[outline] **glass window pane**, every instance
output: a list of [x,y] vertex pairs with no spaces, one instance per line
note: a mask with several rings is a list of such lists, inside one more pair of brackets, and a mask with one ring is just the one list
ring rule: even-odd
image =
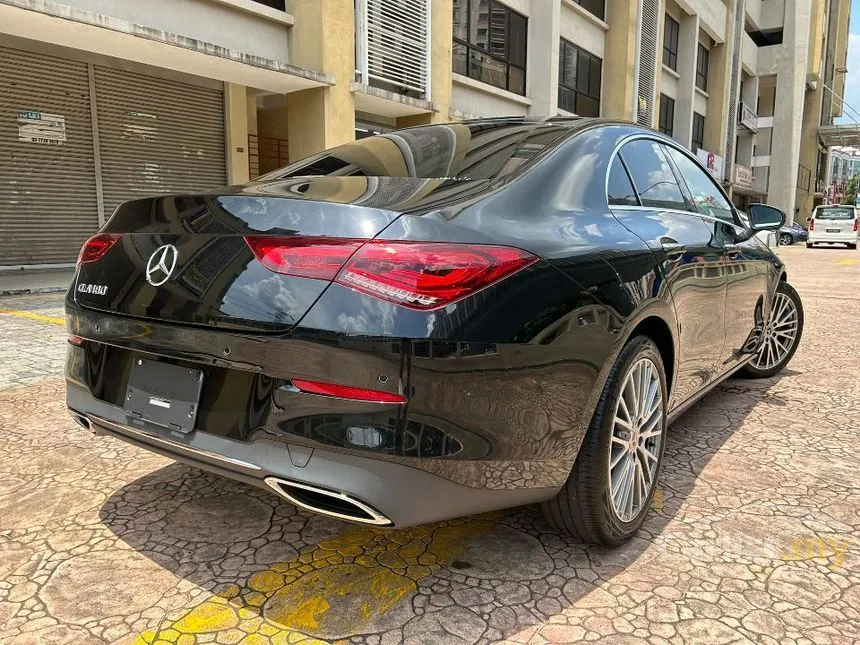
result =
[[506,78],[506,68],[505,64],[492,58],[488,55],[476,50],[470,50],[469,76],[486,83],[505,89],[507,85]]
[[701,214],[733,222],[733,217],[728,201],[707,172],[697,163],[697,162],[674,148],[668,148],[669,153],[677,166],[688,187],[694,203]]
[[469,43],[485,50],[488,46],[490,17],[489,12],[489,0],[471,0],[470,27],[470,32]]
[[591,97],[599,100],[601,88],[601,76],[602,60],[595,58],[591,58],[590,72],[589,93]]
[[492,54],[498,58],[505,59],[507,55],[508,19],[508,11],[498,3],[491,4],[490,32],[489,49]]
[[594,117],[599,117],[599,100],[587,96],[583,94],[579,94],[577,98],[577,108],[576,113],[581,116]]
[[508,60],[519,67],[526,68],[527,19],[520,15],[510,11],[508,54]]
[[524,95],[526,94],[525,81],[525,70],[510,65],[509,74],[509,91]]
[[617,156],[612,164],[608,180],[608,203],[611,205],[639,205],[634,189],[625,170],[620,160]]
[[563,86],[559,86],[559,107],[567,111],[575,113],[576,112],[575,97],[575,93],[574,91]]
[[453,34],[454,38],[466,41],[468,40],[468,26],[467,21],[469,0],[453,0]]
[[643,205],[658,208],[669,208],[683,210],[688,209],[679,186],[670,165],[660,149],[661,145],[655,141],[643,140],[637,140],[627,144],[622,149],[621,154],[627,167],[631,172],[634,184]]
[[452,48],[452,72],[465,75],[467,74],[467,47],[458,42],[454,42]]
[[580,50],[578,53],[578,59],[577,66],[578,72],[576,89],[581,92],[588,92],[589,88],[589,72],[590,58],[588,54]]
[[577,71],[577,49],[566,43],[565,43],[564,49],[565,53],[564,58],[564,64],[565,72],[564,85],[568,88],[573,89],[576,87]]

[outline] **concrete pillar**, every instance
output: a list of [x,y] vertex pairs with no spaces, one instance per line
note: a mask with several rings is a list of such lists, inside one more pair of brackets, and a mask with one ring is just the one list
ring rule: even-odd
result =
[[430,117],[430,123],[441,123],[450,121],[450,114],[452,103],[452,70],[453,0],[431,0],[431,100],[437,110]]
[[812,0],[786,0],[784,38],[778,61],[774,118],[768,198],[766,202],[785,212],[789,222],[794,221],[797,177],[802,127],[802,114],[805,97],[807,63]]
[[[678,83],[678,93],[675,106],[673,130],[675,139],[686,147],[690,148],[692,137],[692,126],[694,106],[696,61],[699,38],[699,16],[683,14],[680,21],[678,52],[678,66],[677,71],[680,76]],[[662,46],[660,52],[662,60]]]
[[530,18],[527,60],[528,60],[527,93],[532,100],[532,104],[529,108],[529,114],[543,116],[558,114],[558,86],[561,1],[542,2],[541,11],[533,12]]
[[[610,27],[606,35],[605,44],[602,116],[615,119],[630,120],[634,118],[633,108],[636,95],[635,78],[637,44],[638,2],[629,0],[606,0],[606,21]],[[659,114],[656,108],[653,113]],[[662,19],[660,23],[662,29]]]
[[244,183],[249,180],[248,145],[248,104],[246,86],[226,83],[224,86],[225,100],[226,168],[227,182],[232,185]]
[[355,126],[355,102],[350,87],[355,75],[355,33],[354,0],[290,0],[289,7],[295,18],[296,27],[291,30],[291,59],[294,64],[333,75],[336,81],[334,86],[306,90],[290,94],[288,101],[289,149],[291,162],[327,148],[354,140]]

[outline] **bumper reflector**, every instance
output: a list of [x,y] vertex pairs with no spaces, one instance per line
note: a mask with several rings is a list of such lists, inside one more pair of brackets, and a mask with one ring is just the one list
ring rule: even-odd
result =
[[349,386],[297,379],[291,379],[292,384],[299,392],[367,402],[401,404],[406,402],[407,398],[399,394],[353,387]]

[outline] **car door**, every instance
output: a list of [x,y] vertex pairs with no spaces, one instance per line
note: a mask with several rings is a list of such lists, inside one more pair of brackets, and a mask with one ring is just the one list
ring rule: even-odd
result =
[[[761,332],[765,315],[768,296],[770,252],[751,236],[747,228],[741,223],[728,199],[709,173],[704,170],[700,164],[684,151],[668,146],[667,151],[685,183],[694,205],[700,214],[714,223],[717,243],[723,248],[726,278],[725,341],[718,370],[720,374],[735,367],[749,355],[743,351],[750,340]],[[751,205],[752,210],[760,205]]]
[[672,398],[672,405],[678,405],[713,380],[725,340],[725,305],[726,279],[723,262],[723,249],[715,240],[715,227],[712,221],[696,212],[687,198],[661,143],[648,138],[637,138],[623,145],[610,167],[608,182],[608,200],[614,215],[622,224],[646,243],[656,258],[675,309],[678,322],[678,366]]

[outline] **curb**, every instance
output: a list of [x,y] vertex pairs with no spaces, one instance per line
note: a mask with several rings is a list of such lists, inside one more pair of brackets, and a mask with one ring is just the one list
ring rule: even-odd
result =
[[50,286],[48,287],[43,287],[29,288],[29,287],[5,289],[0,289],[0,297],[11,296],[40,294],[59,293],[65,292],[69,288],[66,286]]

